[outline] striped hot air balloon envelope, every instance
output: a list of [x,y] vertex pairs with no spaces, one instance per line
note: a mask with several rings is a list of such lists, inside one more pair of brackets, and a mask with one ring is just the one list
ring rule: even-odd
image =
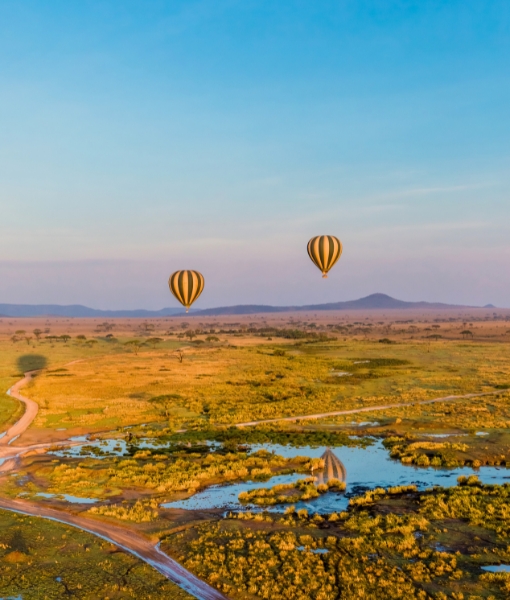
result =
[[327,278],[327,274],[341,256],[343,247],[340,241],[337,237],[328,235],[324,235],[314,237],[309,241],[307,246],[308,254],[313,263],[323,272],[323,278]]
[[190,307],[203,291],[204,285],[204,278],[202,274],[197,271],[191,270],[181,270],[173,273],[169,279],[169,289],[176,298],[186,309],[186,313],[188,312]]

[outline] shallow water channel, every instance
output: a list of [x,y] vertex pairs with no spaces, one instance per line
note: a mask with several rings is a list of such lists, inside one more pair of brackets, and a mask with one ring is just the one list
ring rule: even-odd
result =
[[[382,444],[382,440],[376,440],[374,444],[367,448],[353,447],[343,447],[331,448],[346,468],[346,493],[329,492],[311,501],[295,503],[296,508],[306,508],[311,513],[327,513],[341,511],[347,508],[349,498],[372,488],[414,484],[423,489],[437,485],[446,487],[456,485],[458,476],[476,474],[485,483],[501,483],[510,482],[510,470],[503,467],[484,467],[477,469],[466,467],[452,469],[409,466],[389,458],[389,452]],[[283,483],[291,483],[308,476],[306,473],[276,476],[265,482],[257,481],[244,481],[231,484],[211,486],[187,499],[163,504],[163,508],[201,510],[220,508],[239,510],[260,510],[283,511],[286,505],[281,505],[260,507],[253,505],[240,503],[237,498],[241,492]],[[126,455],[127,443],[121,439],[88,441],[87,437],[73,439],[85,443],[53,454],[72,456],[83,456],[82,450],[86,447],[98,448],[107,455]],[[288,458],[297,456],[322,457],[327,447],[294,447],[275,444],[251,445],[252,452],[262,449],[269,450]],[[157,448],[167,445],[157,440],[137,440],[136,445],[140,448]]]
[[[483,483],[499,483],[510,482],[510,469],[495,467],[484,467],[478,470],[467,467],[453,469],[423,468],[412,466],[405,466],[397,460],[390,459],[388,450],[383,447],[382,442],[378,440],[373,446],[364,449],[360,448],[341,447],[331,449],[344,465],[347,473],[347,488],[345,493],[329,492],[312,501],[295,503],[296,508],[306,508],[311,513],[327,513],[346,510],[349,498],[371,488],[414,484],[423,489],[437,485],[445,487],[455,485],[459,476],[477,474]],[[276,484],[293,482],[308,475],[302,474],[295,474],[275,477],[266,482],[241,482],[229,485],[213,486],[185,500],[163,504],[163,508],[200,509],[220,508],[232,509],[263,510],[258,506],[241,504],[237,499],[240,492],[262,487],[271,487]],[[325,452],[326,447],[291,447],[272,444],[251,446],[253,451],[264,448],[286,457],[300,456],[319,457]],[[285,504],[262,508],[272,511],[284,511]]]

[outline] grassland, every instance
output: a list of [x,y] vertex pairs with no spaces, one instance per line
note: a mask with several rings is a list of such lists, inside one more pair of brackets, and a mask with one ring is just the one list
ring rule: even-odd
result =
[[161,600],[166,599],[185,600],[193,598],[143,562],[92,535],[67,526],[43,519],[38,519],[0,510],[0,592],[3,597],[17,597],[21,595],[24,600],[57,600],[68,597],[85,600],[143,598],[149,600]]
[[18,380],[22,377],[24,372],[42,368],[49,371],[62,367],[67,363],[77,360],[84,360],[115,351],[112,347],[104,343],[86,344],[75,341],[67,342],[42,339],[39,341],[31,339],[29,343],[20,339],[16,343],[3,336],[0,341],[0,427],[4,428],[9,424],[17,420],[22,413],[23,409],[19,402],[9,397],[5,392]]
[[[396,402],[405,403],[442,396],[494,390],[496,386],[506,386],[510,380],[510,368],[505,345],[495,344],[469,346],[456,342],[437,344],[430,353],[425,345],[407,343],[387,347],[373,342],[336,342],[325,344],[294,343],[278,347],[261,344],[256,346],[222,347],[207,344],[185,347],[182,363],[169,349],[145,349],[136,355],[122,347],[106,355],[98,356],[55,370],[46,370],[25,389],[26,394],[40,405],[41,409],[35,424],[35,428],[92,430],[111,429],[124,425],[148,422],[164,422],[175,429],[192,426],[227,425],[240,422],[361,408]],[[428,418],[441,410],[428,407],[420,409]],[[397,416],[406,416],[405,409],[395,410]],[[476,421],[464,419],[464,424],[473,427]],[[505,421],[509,416],[505,412],[498,421]],[[490,364],[485,360],[488,352],[491,357]]]

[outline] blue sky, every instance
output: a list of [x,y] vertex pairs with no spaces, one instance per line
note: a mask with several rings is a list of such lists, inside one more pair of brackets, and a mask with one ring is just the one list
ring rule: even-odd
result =
[[[201,269],[207,281],[200,307],[242,303],[304,304],[350,299],[378,291],[406,299],[510,306],[510,110],[510,5],[505,2],[442,1],[290,2],[242,1],[0,2],[0,302],[82,303],[101,308],[155,308],[176,305],[165,283],[171,271],[182,268]],[[345,253],[326,282],[305,255],[307,239],[322,232],[339,236]]]

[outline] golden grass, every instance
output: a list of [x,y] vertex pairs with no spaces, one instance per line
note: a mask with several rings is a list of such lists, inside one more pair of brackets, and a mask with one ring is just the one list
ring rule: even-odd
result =
[[[175,427],[202,424],[225,424],[366,407],[389,403],[403,403],[449,395],[491,390],[510,381],[510,365],[507,360],[506,346],[500,344],[468,345],[457,342],[438,343],[430,353],[426,346],[412,342],[388,346],[370,342],[332,342],[325,344],[293,344],[275,348],[261,341],[258,346],[222,347],[207,345],[185,347],[182,363],[173,351],[171,341],[160,349],[144,348],[136,354],[122,346],[103,356],[90,356],[87,360],[70,365],[64,371],[43,373],[26,388],[26,394],[40,404],[41,409],[34,426],[41,428],[67,428],[104,429],[152,421],[168,422]],[[443,407],[433,405],[416,409],[416,414],[440,414]],[[413,413],[413,408],[389,410],[388,415]],[[336,422],[367,419],[365,415],[355,417],[337,418]],[[381,413],[374,413],[374,418],[382,417]]]

